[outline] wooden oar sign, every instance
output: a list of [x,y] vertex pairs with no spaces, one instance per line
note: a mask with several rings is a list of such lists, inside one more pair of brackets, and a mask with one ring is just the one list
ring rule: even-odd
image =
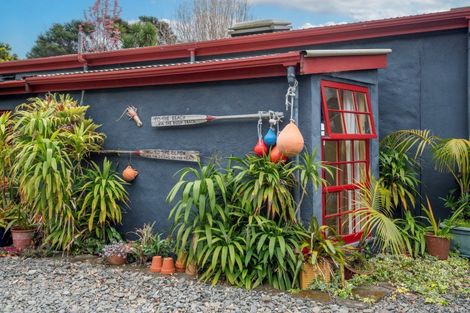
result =
[[200,158],[200,151],[184,150],[174,150],[152,149],[144,149],[142,150],[135,150],[131,151],[127,150],[103,150],[98,153],[105,154],[130,154],[139,156],[145,158],[153,159],[168,160],[188,162],[199,162]]
[[187,126],[206,123],[217,120],[246,120],[264,118],[270,118],[274,115],[281,119],[282,119],[284,115],[283,112],[261,112],[256,114],[230,115],[223,116],[201,115],[172,115],[156,116],[152,116],[151,121],[152,127],[168,127]]

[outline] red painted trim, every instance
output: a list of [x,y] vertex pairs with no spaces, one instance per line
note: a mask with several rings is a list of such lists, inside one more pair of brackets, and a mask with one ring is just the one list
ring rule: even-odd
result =
[[[108,52],[82,54],[83,58],[87,60],[88,66],[93,66],[167,60],[173,60],[185,58],[189,61],[191,50],[198,56],[213,56],[227,54],[306,46],[329,43],[410,34],[456,29],[467,28],[468,24],[467,18],[470,14],[470,8],[463,8],[443,12],[347,24],[257,35],[231,38],[193,43],[140,48],[126,49]],[[79,68],[83,65],[76,54],[63,56],[6,62],[0,63],[0,74],[44,71],[62,69]]]
[[[236,59],[231,59],[190,64],[191,63],[157,67],[125,69],[110,71],[81,73],[47,76],[37,76],[27,77],[23,80],[0,82],[0,95],[12,94],[37,93],[52,91],[65,91],[143,86],[203,82],[245,79],[282,76],[286,76],[286,67],[291,66],[301,67],[311,58],[303,58],[298,51],[278,54]],[[340,58],[349,59],[348,70],[352,71],[356,70],[356,56],[345,56]],[[321,61],[323,57],[316,58]]]
[[347,56],[321,57],[314,57],[304,58],[302,69],[302,73],[307,74],[312,74],[347,71],[351,68],[351,62],[355,61],[354,67],[358,70],[364,70],[382,68],[386,68],[387,64],[387,55],[366,55],[360,56],[355,56]]

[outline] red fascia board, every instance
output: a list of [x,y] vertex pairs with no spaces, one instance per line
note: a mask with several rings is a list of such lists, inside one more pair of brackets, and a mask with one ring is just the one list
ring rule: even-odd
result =
[[0,83],[0,95],[12,94],[39,93],[51,91],[63,91],[82,90],[160,85],[218,81],[286,76],[287,72],[286,67],[295,66],[300,74],[330,73],[340,71],[349,71],[382,68],[386,66],[386,55],[382,55],[323,57],[304,57],[298,52],[289,52],[287,53],[264,56],[189,64],[184,64],[146,68],[121,69],[121,70],[46,76],[27,77],[23,80]]
[[368,70],[373,69],[386,68],[387,64],[387,55],[384,54],[380,55],[365,55],[343,56],[313,57],[304,57],[301,63],[301,74],[313,74],[328,73],[346,71]]
[[231,38],[193,43],[171,45],[140,48],[126,49],[115,51],[96,53],[89,53],[81,55],[70,55],[0,63],[0,74],[44,71],[62,69],[79,68],[85,63],[90,66],[94,66],[140,62],[189,58],[192,50],[198,56],[212,56],[235,53],[276,49],[364,39],[453,29],[468,28],[468,18],[470,14],[470,8],[464,8],[449,11],[412,16],[314,28]]
[[51,91],[64,91],[88,89],[97,89],[157,85],[202,82],[256,78],[282,76],[286,75],[286,66],[297,66],[302,58],[298,51],[280,54],[254,57],[242,59],[231,59],[222,61],[175,65],[146,68],[123,69],[121,70],[60,75],[28,77],[22,80],[0,83],[0,95],[44,92]]

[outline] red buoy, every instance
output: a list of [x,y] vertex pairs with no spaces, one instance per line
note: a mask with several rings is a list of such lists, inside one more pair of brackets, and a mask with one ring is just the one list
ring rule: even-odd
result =
[[262,156],[266,155],[268,152],[268,148],[262,139],[259,139],[257,143],[254,147],[253,150],[255,153],[256,154],[261,157]]

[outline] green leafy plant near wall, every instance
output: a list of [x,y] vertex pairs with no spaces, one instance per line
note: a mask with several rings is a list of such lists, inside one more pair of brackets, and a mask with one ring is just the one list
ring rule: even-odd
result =
[[[275,288],[284,289],[298,288],[298,274],[302,265],[301,243],[309,238],[307,231],[296,219],[296,211],[301,204],[294,201],[293,190],[300,187],[304,198],[309,186],[317,189],[323,181],[320,175],[322,166],[313,153],[304,153],[302,164],[296,165],[294,161],[284,164],[271,162],[268,157],[258,157],[249,155],[244,158],[230,158],[226,169],[221,169],[214,163],[200,165],[198,169],[186,168],[180,171],[178,180],[166,199],[170,202],[176,202],[168,217],[174,220],[174,230],[178,252],[188,251],[188,262],[195,262],[202,271],[201,279],[215,284],[222,277],[232,284],[250,289],[266,282]],[[295,179],[297,171],[301,180]]]
[[124,182],[117,176],[109,161],[104,160],[102,168],[92,162],[88,163],[85,159],[93,152],[99,151],[106,136],[96,130],[100,127],[85,116],[88,106],[79,106],[75,100],[68,95],[49,94],[42,98],[33,98],[17,107],[10,120],[2,119],[0,127],[8,130],[9,143],[11,147],[7,155],[11,162],[4,170],[17,190],[16,204],[20,206],[21,212],[34,216],[45,233],[45,243],[59,249],[70,250],[75,242],[83,241],[86,236],[97,236],[104,241],[113,236],[112,224],[121,222],[121,204],[127,201],[127,193],[123,187]]

